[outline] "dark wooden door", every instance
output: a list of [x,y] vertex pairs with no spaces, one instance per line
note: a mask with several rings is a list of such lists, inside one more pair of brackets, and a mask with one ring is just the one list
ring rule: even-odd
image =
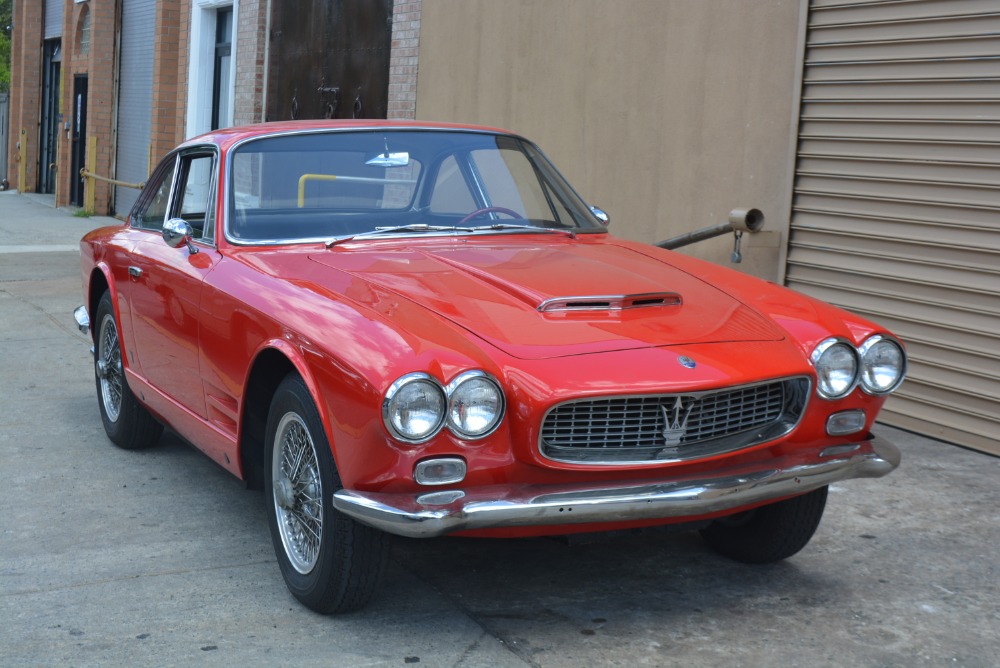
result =
[[84,206],[84,191],[83,180],[79,175],[81,168],[86,167],[86,136],[88,81],[88,75],[74,75],[72,133],[70,195],[71,201],[77,206]]
[[273,3],[266,120],[340,118],[385,118],[387,114],[389,63],[391,38],[392,0],[307,0],[298,2]]

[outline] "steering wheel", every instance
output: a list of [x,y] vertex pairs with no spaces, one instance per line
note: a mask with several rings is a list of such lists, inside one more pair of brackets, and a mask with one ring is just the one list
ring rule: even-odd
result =
[[500,213],[505,214],[515,219],[519,219],[523,220],[523,216],[516,212],[508,208],[496,206],[491,206],[478,209],[463,217],[457,224],[457,226],[461,226],[473,219],[488,213]]

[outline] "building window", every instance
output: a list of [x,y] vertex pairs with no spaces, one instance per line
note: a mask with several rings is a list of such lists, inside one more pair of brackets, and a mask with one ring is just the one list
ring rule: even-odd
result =
[[89,9],[85,4],[81,9],[79,22],[78,53],[81,55],[89,55],[91,32],[91,19]]
[[229,88],[230,90],[233,10],[231,6],[217,10],[216,18],[213,83],[212,124],[211,129],[217,129],[228,124],[228,120],[231,116],[229,107],[230,103]]

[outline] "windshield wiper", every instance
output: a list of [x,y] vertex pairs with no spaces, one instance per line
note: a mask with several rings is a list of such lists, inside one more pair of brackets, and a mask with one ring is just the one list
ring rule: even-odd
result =
[[531,225],[508,223],[492,223],[494,224],[473,227],[468,229],[472,231],[501,231],[508,230],[529,231],[543,233],[554,233],[564,235],[576,239],[576,233],[573,229],[558,228],[540,227]]
[[324,242],[327,248],[356,239],[362,239],[387,234],[402,232],[453,232],[468,233],[511,230],[544,233],[554,233],[576,238],[576,232],[570,229],[537,227],[532,225],[505,223],[495,223],[488,225],[470,227],[429,225],[421,223],[383,227],[347,236],[334,238]]
[[438,232],[461,231],[468,231],[468,228],[453,226],[437,226],[420,223],[403,225],[383,227],[376,227],[375,229],[348,236],[331,239],[325,242],[326,247],[329,248],[335,245],[356,239],[378,236],[384,234],[390,234],[396,232]]

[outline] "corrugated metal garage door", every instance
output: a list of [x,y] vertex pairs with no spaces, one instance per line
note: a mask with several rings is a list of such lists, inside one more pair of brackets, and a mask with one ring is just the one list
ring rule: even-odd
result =
[[[148,175],[151,137],[152,98],[155,27],[155,0],[124,0],[122,7],[120,62],[120,79],[118,99],[118,127],[116,162],[116,179],[136,183],[145,181]],[[139,193],[136,189],[116,187],[114,212],[123,216],[128,214]]]
[[844,0],[813,0],[809,14],[797,168],[786,278],[788,285],[866,316],[891,328],[907,342],[911,360],[909,380],[885,408],[885,422],[1000,455],[1000,4],[995,0],[887,0],[849,3]]
[[63,5],[62,0],[45,0],[44,8],[44,39],[60,38],[62,35],[63,11]]

